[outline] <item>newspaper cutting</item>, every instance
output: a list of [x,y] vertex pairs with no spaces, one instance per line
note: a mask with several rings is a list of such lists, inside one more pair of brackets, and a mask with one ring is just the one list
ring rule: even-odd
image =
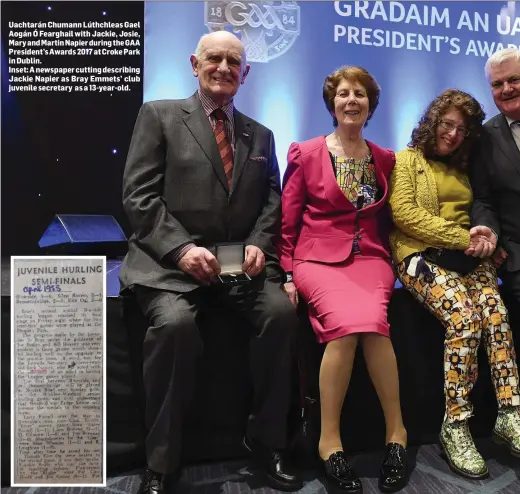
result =
[[13,485],[20,485],[94,485],[102,485],[104,481],[104,432],[103,428],[104,406],[104,291],[105,261],[103,257],[81,258],[12,258],[12,277],[13,411]]

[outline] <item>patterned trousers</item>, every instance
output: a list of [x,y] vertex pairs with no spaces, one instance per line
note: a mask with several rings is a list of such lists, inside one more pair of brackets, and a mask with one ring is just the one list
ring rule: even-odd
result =
[[499,294],[496,270],[488,261],[483,261],[472,273],[465,275],[446,270],[425,260],[433,275],[426,280],[423,273],[413,277],[406,272],[406,260],[397,265],[398,276],[404,287],[442,322],[445,328],[444,365],[446,408],[445,420],[451,421],[468,419],[472,414],[472,406],[468,397],[477,378],[478,369],[477,360],[477,351],[481,341],[485,345],[491,369],[491,374],[499,406],[511,405],[516,406],[520,405],[520,398],[518,386],[518,371],[507,311]]

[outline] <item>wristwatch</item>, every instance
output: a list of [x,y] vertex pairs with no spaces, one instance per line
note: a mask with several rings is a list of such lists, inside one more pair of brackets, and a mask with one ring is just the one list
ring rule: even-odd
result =
[[293,276],[292,272],[286,272],[285,275],[285,283],[292,283],[293,281]]

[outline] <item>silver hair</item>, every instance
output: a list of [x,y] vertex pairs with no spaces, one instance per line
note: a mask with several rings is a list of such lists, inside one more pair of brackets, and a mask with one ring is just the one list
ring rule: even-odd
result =
[[196,49],[195,54],[198,59],[202,56],[204,50],[203,47],[204,41],[208,36],[210,34],[206,34],[202,36],[201,37],[196,47]]
[[520,50],[514,47],[510,47],[497,51],[489,57],[486,63],[485,68],[486,75],[489,77],[490,69],[495,66],[499,65],[507,61],[511,60],[515,60],[520,64]]
[[[217,31],[213,31],[213,32],[205,34],[200,38],[196,47],[195,54],[196,58],[199,59],[202,57],[204,50],[204,42],[212,33]],[[242,63],[244,66],[247,62],[246,53],[244,48],[242,44]]]

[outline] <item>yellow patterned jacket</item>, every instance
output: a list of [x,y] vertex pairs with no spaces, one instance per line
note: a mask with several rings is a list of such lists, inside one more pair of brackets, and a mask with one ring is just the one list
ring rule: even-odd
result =
[[399,263],[406,257],[414,253],[424,251],[427,247],[446,248],[457,250],[464,250],[469,247],[470,239],[470,233],[455,222],[441,218],[438,197],[437,187],[433,171],[422,153],[415,149],[406,149],[396,153],[396,163],[390,178],[390,188],[389,203],[394,225],[393,229],[390,235],[390,241],[394,262]]

